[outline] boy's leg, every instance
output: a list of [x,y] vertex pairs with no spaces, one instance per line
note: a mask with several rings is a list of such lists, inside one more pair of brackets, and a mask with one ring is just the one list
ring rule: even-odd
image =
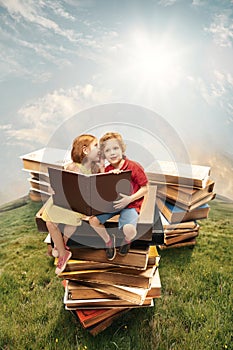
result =
[[127,224],[123,226],[123,231],[125,238],[125,240],[131,242],[135,237],[137,233],[136,227],[134,225],[130,224]]
[[119,254],[122,255],[126,255],[129,251],[132,240],[136,237],[137,232],[136,228],[138,219],[138,215],[137,211],[133,208],[127,208],[122,210],[119,223],[122,228],[124,236],[123,241],[122,239],[121,245],[119,249]]

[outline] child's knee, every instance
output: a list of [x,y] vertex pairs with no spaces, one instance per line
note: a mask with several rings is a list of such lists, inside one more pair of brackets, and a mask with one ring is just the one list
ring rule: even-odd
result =
[[100,222],[96,216],[92,216],[91,218],[90,216],[89,223],[91,226],[97,226],[101,223]]
[[57,228],[57,225],[55,223],[48,221],[47,220],[46,225],[49,231],[53,230],[53,229]]
[[134,225],[130,224],[125,224],[123,227],[123,232],[126,234],[135,233],[136,231],[136,227]]

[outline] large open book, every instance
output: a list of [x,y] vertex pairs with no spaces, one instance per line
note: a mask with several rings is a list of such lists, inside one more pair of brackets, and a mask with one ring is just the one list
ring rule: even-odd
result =
[[130,196],[131,192],[131,171],[123,171],[118,174],[110,173],[103,173],[87,175],[54,168],[48,168],[50,181],[51,186],[54,192],[53,199],[54,204],[67,209],[70,209],[89,216],[101,213],[116,212],[113,206],[113,202],[119,198],[119,192]]

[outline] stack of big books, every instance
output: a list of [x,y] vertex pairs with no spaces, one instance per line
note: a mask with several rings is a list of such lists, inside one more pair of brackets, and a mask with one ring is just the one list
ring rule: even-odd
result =
[[208,202],[215,197],[215,193],[213,193],[214,181],[210,179],[210,168],[206,166],[194,165],[168,162],[164,161],[159,161],[146,170],[150,182],[157,185],[157,204],[159,208],[165,236],[164,241],[165,245],[160,245],[161,249],[191,245],[196,245],[196,238],[199,233],[199,225],[196,220],[204,219],[208,217],[210,208]]
[[[137,226],[137,235],[132,243],[128,254],[124,258],[117,253],[115,258],[111,261],[107,260],[103,241],[91,227],[88,221],[88,217],[84,217],[80,226],[78,226],[68,243],[72,252],[72,258],[67,264],[65,271],[58,276],[65,280],[65,289],[64,302],[65,308],[73,313],[80,321],[83,326],[94,335],[106,328],[116,318],[124,312],[136,307],[140,308],[153,306],[153,298],[160,297],[161,290],[160,279],[158,269],[159,257],[155,245],[164,243],[164,236],[162,224],[156,204],[156,186],[149,186],[149,190],[142,207]],[[131,172],[127,171],[117,174],[110,173],[94,174],[89,176],[53,168],[48,168],[50,183],[54,191],[52,195],[53,203],[58,206],[88,215],[95,215],[100,212],[108,212],[113,210],[113,203],[120,193],[128,193],[130,189]],[[110,234],[114,234],[116,238],[116,247],[120,246],[122,239],[122,232],[118,230],[118,224],[119,214],[106,222],[106,227]],[[36,222],[39,231],[46,232],[47,228],[42,216],[45,204],[36,215]],[[65,227],[60,225],[61,233]]]
[[104,249],[82,248],[71,248],[73,254],[72,259],[67,264],[65,271],[58,276],[62,279],[65,287],[64,300],[65,309],[70,311],[91,334],[95,335],[107,328],[113,321],[127,311],[133,308],[149,307],[153,306],[153,299],[161,297],[161,286],[158,268],[159,260],[159,256],[155,246],[144,248],[132,248],[125,257],[120,256],[118,253],[113,261],[107,261]]
[[20,157],[23,162],[23,170],[29,174],[28,181],[30,185],[29,194],[31,200],[35,201],[39,201],[48,199],[51,194],[51,190],[48,172],[48,167],[51,166],[59,169],[63,169],[65,165],[71,161],[70,156],[70,151],[54,148],[43,148],[30,153],[24,155]]

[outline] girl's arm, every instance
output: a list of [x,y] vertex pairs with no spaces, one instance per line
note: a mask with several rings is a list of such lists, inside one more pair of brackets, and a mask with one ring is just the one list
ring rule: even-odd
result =
[[144,196],[148,193],[148,185],[144,185],[146,186],[142,186],[138,191],[133,194],[129,196],[121,193],[119,194],[122,198],[114,202],[114,209],[122,209],[126,207],[132,202]]

